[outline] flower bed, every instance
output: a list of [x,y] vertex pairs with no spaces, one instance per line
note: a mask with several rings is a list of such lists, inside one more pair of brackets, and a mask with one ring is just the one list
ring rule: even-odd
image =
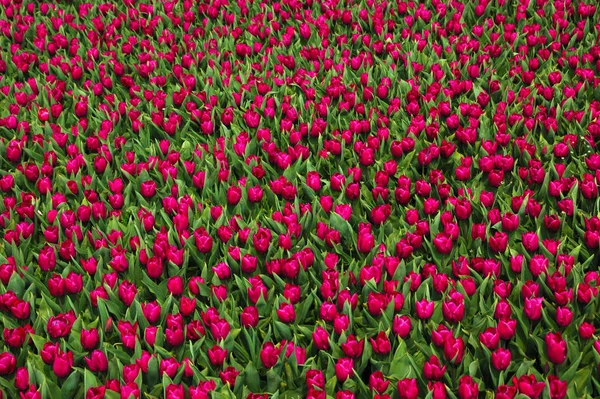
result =
[[599,205],[600,157],[596,148],[600,135],[600,31],[598,6],[580,1],[408,1],[170,1],[87,3],[74,0],[49,3],[0,0],[0,329],[0,397],[17,398],[301,398],[588,398],[600,396],[598,323]]

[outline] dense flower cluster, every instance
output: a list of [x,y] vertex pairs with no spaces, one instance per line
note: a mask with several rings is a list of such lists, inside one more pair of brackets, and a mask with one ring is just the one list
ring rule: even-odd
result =
[[600,252],[600,153],[600,10],[592,0],[460,0],[405,1],[127,0],[111,2],[0,0],[0,398],[289,398],[548,398],[599,397],[600,336],[596,335]]

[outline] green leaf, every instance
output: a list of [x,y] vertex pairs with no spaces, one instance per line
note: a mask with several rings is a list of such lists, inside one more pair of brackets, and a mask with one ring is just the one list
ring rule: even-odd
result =
[[279,387],[281,380],[281,375],[273,370],[274,369],[271,369],[267,371],[267,389],[266,387],[267,392],[271,393],[275,393],[279,388]]
[[66,379],[62,386],[61,392],[64,397],[76,397],[78,391],[81,387],[80,383],[81,375],[80,371],[74,370]]
[[7,290],[12,290],[17,296],[18,297],[22,297],[25,289],[25,283],[24,279],[20,276],[19,277],[19,273],[13,273],[9,281],[9,283],[7,287]]
[[260,376],[256,368],[252,362],[249,362],[245,369],[245,383],[252,392],[259,392],[261,384],[260,383]]
[[393,359],[390,365],[389,371],[389,375],[400,380],[405,378],[409,378],[413,373],[413,372],[410,360],[410,356],[407,352],[407,349],[405,341],[399,338],[398,341],[398,346],[394,354]]
[[353,229],[347,221],[335,212],[330,213],[330,224],[332,228],[339,231],[342,237],[350,238],[353,233]]
[[84,373],[84,389],[86,393],[91,388],[96,387],[101,385],[101,384],[96,377],[91,371],[87,369],[83,369]]

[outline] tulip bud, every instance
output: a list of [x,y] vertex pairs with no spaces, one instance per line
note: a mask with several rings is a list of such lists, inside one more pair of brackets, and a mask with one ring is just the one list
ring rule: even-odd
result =
[[548,333],[545,338],[547,352],[548,358],[552,363],[557,364],[562,364],[566,360],[567,356],[567,344],[559,332],[554,333]]
[[353,375],[354,363],[352,358],[339,358],[335,366],[335,371],[337,379],[341,382],[346,381],[349,377]]
[[26,367],[21,367],[17,369],[15,376],[15,386],[18,390],[23,391],[27,390],[30,384],[30,380],[28,370]]
[[100,338],[99,333],[97,329],[93,328],[94,329],[82,329],[80,333],[80,342],[82,346],[85,350],[90,350],[97,347]]
[[8,352],[0,353],[0,376],[4,376],[12,374],[15,370],[16,366],[16,357],[12,353]]

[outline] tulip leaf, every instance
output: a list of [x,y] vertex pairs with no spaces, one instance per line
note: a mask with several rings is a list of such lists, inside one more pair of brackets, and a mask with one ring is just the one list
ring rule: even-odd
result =
[[249,362],[245,369],[245,382],[248,387],[252,392],[256,392],[260,391],[260,377],[256,368],[252,362]]
[[75,395],[81,387],[80,383],[81,377],[81,373],[75,369],[67,378],[62,385],[61,392],[64,397],[68,397],[72,396],[75,397],[79,395]]
[[333,211],[330,215],[330,223],[332,228],[340,232],[341,237],[350,237],[354,234],[352,228],[346,220]]
[[13,273],[9,281],[9,283],[7,287],[6,286],[7,290],[12,290],[18,297],[22,297],[24,292],[25,286],[25,282],[23,278],[17,273]]
[[96,377],[92,372],[87,369],[83,369],[84,375],[84,388],[86,393],[90,388],[95,387],[100,385],[100,384]]
[[281,379],[281,375],[277,373],[272,369],[271,369],[267,371],[267,376],[266,374],[267,380],[266,391],[270,393],[275,393],[279,388],[280,383]]

